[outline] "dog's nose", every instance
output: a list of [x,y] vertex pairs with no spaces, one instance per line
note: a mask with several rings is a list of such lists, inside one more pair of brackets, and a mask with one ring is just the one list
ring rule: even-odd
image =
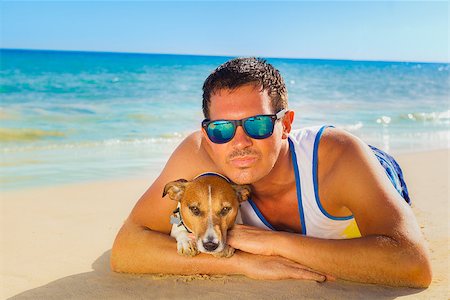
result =
[[207,241],[209,242],[203,242],[203,244],[204,248],[208,251],[213,251],[219,247],[218,243],[215,243],[211,241]]

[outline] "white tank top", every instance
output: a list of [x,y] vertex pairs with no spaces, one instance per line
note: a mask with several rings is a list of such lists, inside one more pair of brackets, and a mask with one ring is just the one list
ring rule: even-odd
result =
[[[320,138],[324,129],[331,126],[321,126],[316,127],[309,127],[298,130],[292,131],[289,136],[289,143],[295,175],[297,192],[297,200],[299,213],[301,222],[302,234],[313,237],[332,239],[339,239],[359,237],[361,236],[353,216],[341,217],[332,216],[325,211],[322,206],[319,198],[317,176],[317,152]],[[267,221],[259,210],[256,203],[251,200],[242,203],[240,209],[242,221],[245,224],[250,225],[269,230],[275,230],[275,228]]]

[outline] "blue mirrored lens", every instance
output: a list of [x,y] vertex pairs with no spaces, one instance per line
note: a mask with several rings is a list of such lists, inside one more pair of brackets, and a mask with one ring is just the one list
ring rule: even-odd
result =
[[256,116],[246,120],[244,123],[244,126],[247,133],[250,137],[257,139],[263,139],[268,137],[272,134],[274,126],[272,119],[268,116]]
[[235,128],[233,123],[228,121],[217,121],[210,123],[207,128],[207,131],[208,135],[212,142],[217,143],[225,143],[232,139],[234,135],[235,131]]

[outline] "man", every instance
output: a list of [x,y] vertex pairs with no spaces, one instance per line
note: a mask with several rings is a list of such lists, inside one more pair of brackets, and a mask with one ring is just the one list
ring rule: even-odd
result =
[[[333,277],[362,282],[415,287],[427,287],[432,279],[429,255],[415,218],[407,202],[409,198],[398,166],[393,159],[376,149],[371,148],[349,133],[332,127],[313,127],[290,132],[295,113],[287,108],[287,91],[280,73],[264,60],[252,58],[232,59],[216,69],[206,80],[203,87],[203,109],[205,117],[201,131],[195,132],[185,139],[174,152],[160,175],[140,199],[118,234],[112,250],[111,263],[113,271],[136,273],[209,274],[243,274],[251,278],[266,279],[294,278],[321,281]],[[226,176],[237,184],[250,184],[252,189],[251,201],[243,203],[241,210],[245,225],[236,225],[229,233],[228,243],[238,250],[230,259],[219,259],[203,253],[190,259],[177,254],[175,240],[169,236],[171,225],[168,220],[177,203],[161,198],[164,184],[182,178],[189,180],[204,172],[216,172]]]

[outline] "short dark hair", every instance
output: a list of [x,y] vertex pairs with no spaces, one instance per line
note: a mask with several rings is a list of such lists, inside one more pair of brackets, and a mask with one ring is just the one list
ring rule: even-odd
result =
[[247,84],[253,84],[262,88],[260,90],[266,90],[271,100],[271,103],[275,113],[287,107],[287,90],[283,79],[278,70],[265,60],[260,58],[251,57],[249,58],[237,58],[226,62],[215,69],[208,77],[205,81],[203,87],[203,103],[202,105],[204,117],[209,119],[210,115],[209,111],[211,96],[216,92],[222,89],[235,89]]

